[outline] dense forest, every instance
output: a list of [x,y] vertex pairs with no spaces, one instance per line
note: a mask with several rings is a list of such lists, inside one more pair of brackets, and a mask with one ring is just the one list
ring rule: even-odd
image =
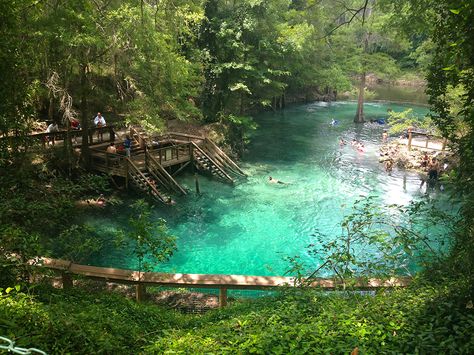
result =
[[[470,1],[440,0],[132,0],[17,0],[0,2],[0,200],[0,335],[14,340],[19,346],[40,348],[49,353],[349,353],[472,353],[474,349],[474,148],[474,3]],[[460,215],[451,232],[452,247],[448,256],[425,266],[409,288],[368,297],[352,292],[329,295],[316,290],[284,290],[276,296],[241,303],[202,315],[185,315],[149,304],[138,304],[114,294],[95,290],[64,291],[36,281],[43,278],[29,261],[36,257],[52,255],[78,261],[88,254],[109,246],[110,241],[98,240],[88,226],[77,224],[78,211],[75,202],[111,190],[107,177],[87,173],[88,144],[82,144],[81,166],[72,163],[68,152],[52,149],[39,154],[27,135],[45,130],[44,122],[56,122],[67,131],[71,120],[78,119],[85,133],[81,141],[88,142],[87,127],[92,127],[95,114],[100,110],[116,128],[135,123],[154,131],[164,131],[171,120],[218,127],[236,156],[244,151],[248,133],[256,127],[252,116],[261,111],[277,111],[294,102],[318,100],[333,101],[345,93],[358,101],[354,123],[364,122],[364,103],[368,82],[425,79],[432,121],[459,158],[459,165],[449,177],[456,198],[461,201]],[[138,229],[147,229],[147,205],[137,203],[138,217],[130,222]],[[156,257],[164,261],[176,248],[166,244]],[[162,220],[159,233],[173,243]]]

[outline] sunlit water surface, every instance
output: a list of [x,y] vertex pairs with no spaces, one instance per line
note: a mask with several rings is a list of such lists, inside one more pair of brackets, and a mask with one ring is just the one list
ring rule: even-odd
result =
[[[354,102],[335,102],[331,104],[321,102],[304,105],[292,106],[281,112],[260,114],[256,118],[258,127],[240,164],[249,177],[234,187],[200,175],[201,196],[194,193],[194,179],[191,174],[179,175],[178,181],[192,191],[188,196],[176,198],[176,206],[156,208],[155,215],[166,219],[171,232],[178,237],[178,250],[170,261],[155,269],[168,272],[264,275],[282,275],[289,267],[283,256],[300,255],[306,259],[305,247],[313,241],[315,229],[332,236],[340,232],[340,222],[351,210],[353,202],[362,196],[375,195],[382,204],[407,204],[413,199],[442,199],[443,192],[420,189],[420,178],[417,173],[395,170],[388,175],[378,161],[383,126],[376,124],[355,125],[352,120],[357,106]],[[99,215],[92,216],[89,220],[100,233],[112,233],[127,225],[127,210],[112,206]],[[136,260],[128,250],[111,250],[93,260],[92,264],[132,269],[136,267]],[[369,103],[365,105],[366,119],[387,117],[387,108],[400,112],[408,106]],[[339,147],[339,137],[349,141],[354,138],[365,143],[366,153],[357,152],[350,145]],[[289,184],[285,185],[267,183],[270,175]],[[425,108],[413,107],[414,112],[421,115],[427,112]],[[340,122],[334,126],[329,125],[333,118]]]

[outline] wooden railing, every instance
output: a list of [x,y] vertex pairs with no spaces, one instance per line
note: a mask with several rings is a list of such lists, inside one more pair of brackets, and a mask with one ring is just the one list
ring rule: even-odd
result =
[[94,168],[95,169],[105,173],[114,175],[119,176],[126,177],[128,173],[128,168],[126,156],[119,154],[106,152],[106,150],[98,148],[90,148],[91,154],[91,162]]
[[229,175],[227,173],[221,165],[219,164],[212,158],[202,149],[195,143],[191,142],[194,151],[196,152],[207,159],[211,165],[210,169],[212,169],[212,166],[218,171],[222,178],[227,180],[232,183],[234,183],[234,182],[233,178]]
[[128,164],[128,172],[129,174],[143,190],[147,190],[154,196],[162,202],[167,204],[167,201],[157,189],[149,180],[140,170],[133,162],[130,158],[127,157],[126,160]]
[[236,174],[243,176],[247,176],[246,175],[242,169],[231,159],[213,142],[207,138],[205,138],[204,141],[204,145],[208,151],[214,152],[213,156],[214,155],[226,166],[230,169]]
[[154,156],[149,153],[148,148],[145,151],[145,161],[147,169],[158,181],[168,189],[186,195],[187,193],[167,171],[161,165],[155,158]]
[[443,152],[446,148],[447,144],[447,138],[425,132],[417,131],[409,129],[408,132],[408,140],[407,144],[408,146],[408,150],[411,150],[413,143],[412,145],[412,140],[414,135],[419,136],[424,136],[426,139],[424,148],[430,148],[428,147],[430,140],[430,139],[434,138],[440,140],[442,140],[442,145],[441,149]]
[[[67,129],[62,131],[47,133],[39,133],[28,135],[24,137],[9,137],[9,136],[1,138],[2,139],[16,140],[17,139],[26,139],[39,142],[45,147],[50,143],[54,146],[56,142],[64,141],[67,137],[68,133]],[[88,129],[89,145],[94,143],[94,138],[97,134],[100,138],[105,133],[109,133],[109,139],[106,141],[113,142],[115,139],[115,133],[113,124],[108,126],[91,128]],[[72,128],[69,132],[69,137],[73,142],[74,146],[79,146],[82,144],[76,143],[77,138],[81,138],[85,130],[72,130]],[[97,139],[101,142],[104,141],[101,139]]]
[[[148,272],[111,268],[98,267],[78,264],[63,260],[46,258],[41,258],[32,262],[36,265],[62,272],[63,288],[69,288],[73,286],[72,275],[80,275],[89,278],[125,284],[136,284],[136,301],[142,301],[146,293],[146,286],[161,286],[187,288],[204,288],[219,289],[219,305],[223,308],[227,303],[227,290],[232,289],[258,290],[267,289],[273,289],[284,286],[295,287],[297,279],[290,277],[268,276],[229,275],[209,274],[181,274]],[[353,280],[352,287],[361,290],[371,290],[381,288],[406,287],[411,282],[411,277],[398,277],[387,279],[378,279],[374,278]],[[340,289],[342,283],[336,279],[324,278],[316,278],[311,280],[309,287],[321,288],[325,290],[331,290]]]

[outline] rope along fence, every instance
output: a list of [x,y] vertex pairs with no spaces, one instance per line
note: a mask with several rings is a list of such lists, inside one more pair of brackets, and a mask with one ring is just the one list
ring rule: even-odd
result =
[[0,341],[4,342],[0,344],[0,348],[1,350],[5,350],[12,353],[19,354],[27,355],[32,354],[38,354],[47,355],[47,353],[41,350],[34,348],[29,348],[15,347],[15,345],[14,341],[13,341],[8,338],[0,336]]

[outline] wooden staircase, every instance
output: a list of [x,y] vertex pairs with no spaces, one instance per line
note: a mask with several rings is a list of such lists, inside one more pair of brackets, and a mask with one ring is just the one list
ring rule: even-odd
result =
[[212,175],[218,178],[223,181],[232,183],[232,184],[236,181],[223,169],[222,165],[215,160],[195,143],[191,142],[193,149],[193,160],[196,167],[200,170],[209,172]]
[[154,178],[153,174],[143,169],[144,168],[140,169],[131,159],[127,158],[127,160],[129,167],[128,175],[131,182],[136,188],[145,193],[151,196],[155,199],[163,203],[167,204],[171,204],[171,198],[159,190],[157,186],[157,182]]
[[163,186],[166,190],[171,191],[185,195],[187,194],[186,190],[171,176],[155,158],[149,151],[145,151],[145,158],[147,171],[155,180],[155,181],[159,182],[160,186]]
[[225,171],[228,175],[233,176],[233,179],[246,178],[246,175],[242,169],[224,152],[212,141],[207,138],[202,141],[201,147],[207,154],[210,157],[218,164],[220,165],[221,169]]

